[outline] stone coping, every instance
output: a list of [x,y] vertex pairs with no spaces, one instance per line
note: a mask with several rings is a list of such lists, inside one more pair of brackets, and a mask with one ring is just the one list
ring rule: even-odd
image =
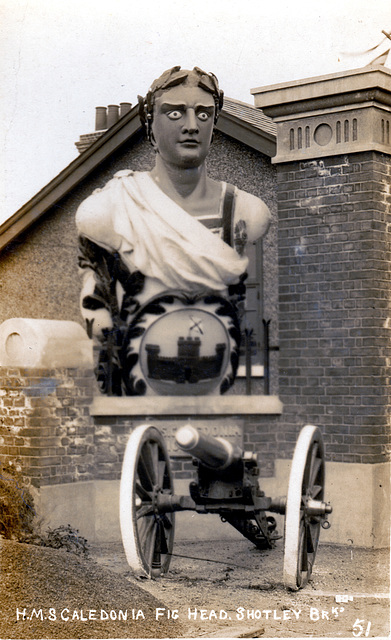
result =
[[350,92],[360,92],[375,88],[383,89],[386,93],[390,91],[391,70],[381,65],[375,65],[352,70],[287,82],[255,88],[250,91],[254,97],[255,107],[264,109],[271,106],[284,104],[314,98],[323,98],[330,95],[343,94]]
[[280,415],[283,409],[283,404],[277,396],[253,395],[231,395],[229,396],[163,396],[131,397],[95,397],[90,407],[90,415],[95,416],[157,416],[180,415],[184,416],[199,415],[233,415],[237,416],[244,415],[255,415],[259,414]]

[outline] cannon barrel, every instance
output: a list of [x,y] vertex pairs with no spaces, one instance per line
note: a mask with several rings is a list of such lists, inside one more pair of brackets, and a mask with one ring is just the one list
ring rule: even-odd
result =
[[201,433],[189,423],[178,430],[175,437],[177,445],[184,451],[199,459],[205,465],[214,469],[225,469],[242,458],[242,452],[238,447],[234,447],[228,440]]

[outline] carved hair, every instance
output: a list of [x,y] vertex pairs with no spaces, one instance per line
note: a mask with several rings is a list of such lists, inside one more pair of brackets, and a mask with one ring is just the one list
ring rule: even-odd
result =
[[194,67],[192,71],[186,70],[181,70],[181,66],[176,66],[164,72],[158,79],[155,79],[145,97],[138,96],[139,110],[140,119],[146,130],[147,136],[150,141],[152,133],[151,129],[153,118],[153,110],[156,96],[162,92],[178,85],[186,83],[189,78],[195,79],[198,87],[212,94],[215,104],[214,123],[216,124],[221,109],[222,109],[224,96],[223,91],[219,89],[217,77],[212,73],[205,72],[198,67]]

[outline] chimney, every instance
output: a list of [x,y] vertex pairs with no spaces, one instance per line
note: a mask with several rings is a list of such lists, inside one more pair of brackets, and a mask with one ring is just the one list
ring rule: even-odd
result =
[[119,117],[119,106],[117,105],[110,105],[108,106],[107,119],[107,129],[108,129],[112,126],[118,121]]
[[132,104],[128,102],[121,102],[120,105],[110,105],[107,107],[95,107],[95,131],[91,133],[81,135],[79,140],[75,144],[80,154],[92,145],[100,136],[104,134],[106,130],[113,126],[116,122],[130,111],[132,107]]
[[95,131],[99,131],[107,129],[107,111],[106,107],[96,107],[95,126]]
[[121,118],[132,109],[132,104],[128,102],[121,102],[120,105],[120,118]]

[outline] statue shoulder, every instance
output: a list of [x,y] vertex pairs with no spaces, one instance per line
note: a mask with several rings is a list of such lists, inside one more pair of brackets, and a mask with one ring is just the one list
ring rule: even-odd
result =
[[253,242],[267,233],[271,222],[271,214],[269,208],[262,199],[249,193],[236,188],[235,191],[235,202],[234,225],[245,223],[249,241]]
[[79,233],[90,236],[93,230],[97,231],[100,227],[106,223],[110,215],[111,203],[111,195],[109,186],[109,182],[103,188],[97,189],[80,204],[76,212],[76,225]]
[[79,234],[86,235],[90,237],[96,238],[96,241],[108,239],[107,232],[112,230],[112,218],[118,203],[117,194],[117,188],[124,178],[129,179],[135,174],[132,170],[122,170],[115,173],[114,175],[103,187],[95,189],[90,195],[81,202],[76,212],[76,224]]

